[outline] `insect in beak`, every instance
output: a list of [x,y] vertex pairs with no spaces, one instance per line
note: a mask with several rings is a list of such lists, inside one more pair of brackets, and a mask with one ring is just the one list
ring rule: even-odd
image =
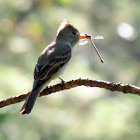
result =
[[89,39],[91,42],[95,50],[99,57],[101,62],[104,63],[104,61],[101,56],[96,46],[93,41],[95,39],[105,39],[101,36],[100,36],[93,37],[89,34],[84,33],[86,34],[81,34],[80,37],[81,40],[86,40],[85,42],[80,42],[82,43],[79,45],[83,45],[87,43],[88,41],[86,39]]

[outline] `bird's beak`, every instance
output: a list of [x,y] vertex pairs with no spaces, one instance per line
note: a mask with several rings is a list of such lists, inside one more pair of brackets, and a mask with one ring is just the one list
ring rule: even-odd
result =
[[80,34],[80,39],[88,39],[87,35],[85,34]]

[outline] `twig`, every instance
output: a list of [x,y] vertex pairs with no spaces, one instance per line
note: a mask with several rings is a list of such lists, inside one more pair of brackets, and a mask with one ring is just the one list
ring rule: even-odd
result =
[[[125,94],[128,93],[139,95],[140,95],[140,87],[135,86],[130,84],[124,84],[115,82],[111,82],[98,80],[80,79],[76,79],[78,80],[67,81],[69,82],[64,82],[63,86],[62,84],[58,84],[53,86],[48,87],[41,92],[40,95],[41,96],[49,95],[49,94],[57,92],[63,90],[73,88],[79,86],[95,87],[104,88],[113,92],[113,91],[117,91],[125,93]],[[28,93],[25,93],[15,96],[10,97],[6,99],[1,100],[0,103],[0,108],[13,104],[20,102],[25,100],[30,92],[26,92]]]

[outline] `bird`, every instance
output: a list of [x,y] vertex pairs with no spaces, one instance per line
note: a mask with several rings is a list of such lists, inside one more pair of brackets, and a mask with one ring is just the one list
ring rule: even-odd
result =
[[32,91],[29,94],[24,104],[21,109],[20,113],[21,115],[28,114],[30,113],[33,107],[38,96],[44,87],[47,85],[53,80],[59,77],[64,71],[70,59],[71,59],[72,53],[73,48],[80,39],[87,39],[86,35],[80,35],[80,34],[77,28],[76,28],[65,19],[64,19],[57,31],[57,34],[54,40],[54,41],[43,50],[38,59],[34,70],[34,79]]

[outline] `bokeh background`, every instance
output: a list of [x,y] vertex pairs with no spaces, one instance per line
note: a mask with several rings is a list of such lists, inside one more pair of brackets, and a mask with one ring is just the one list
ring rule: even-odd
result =
[[[106,39],[102,40],[95,40],[95,43],[105,61],[104,65],[100,61],[90,42],[84,46],[79,46],[78,43],[73,52],[73,56],[66,71],[61,77],[63,79],[67,81],[78,78],[86,78],[119,82],[126,83],[130,83],[140,87],[140,11],[140,1],[138,0],[86,0],[11,0],[1,0],[0,3],[0,99],[4,99],[8,97],[20,94],[31,90],[33,81],[33,72],[37,59],[41,52],[54,38],[58,28],[63,19],[67,19],[71,23],[78,28],[81,33],[89,33],[93,36],[102,35]],[[0,109],[0,140],[125,140],[140,140],[140,97],[129,94],[126,95],[121,93],[108,91],[104,89],[83,87],[76,87],[78,88],[63,91],[38,99],[34,108],[30,115],[21,116],[19,113],[23,102],[8,106]],[[52,84],[60,83],[60,80],[56,80],[51,83]]]

